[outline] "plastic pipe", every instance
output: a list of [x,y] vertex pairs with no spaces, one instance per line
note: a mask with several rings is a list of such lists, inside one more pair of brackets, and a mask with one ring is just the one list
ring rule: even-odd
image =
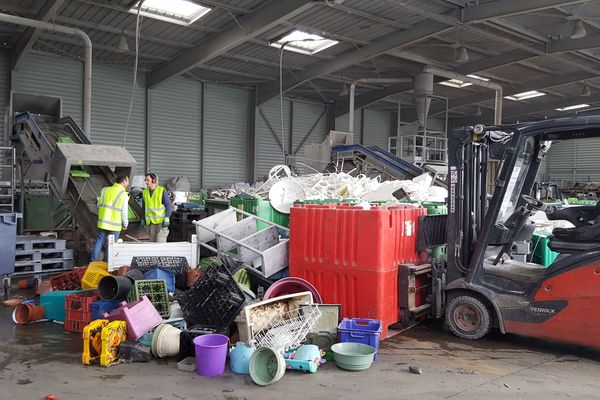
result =
[[79,36],[83,41],[85,45],[83,94],[83,128],[84,132],[89,138],[91,133],[91,103],[92,81],[92,43],[89,37],[86,33],[79,29],[68,27],[31,19],[24,18],[12,15],[0,13],[0,21],[3,22],[56,32]]
[[358,83],[404,83],[413,81],[409,78],[364,78],[353,81],[350,86],[349,96],[349,132],[353,134],[354,124],[354,115],[355,93],[355,88]]
[[462,81],[471,83],[475,85],[495,90],[495,106],[494,125],[500,125],[502,120],[503,90],[502,86],[496,83],[488,81],[484,81],[464,75],[430,66],[426,66],[422,69],[424,73],[430,73],[434,75],[444,77],[450,79],[457,79]]

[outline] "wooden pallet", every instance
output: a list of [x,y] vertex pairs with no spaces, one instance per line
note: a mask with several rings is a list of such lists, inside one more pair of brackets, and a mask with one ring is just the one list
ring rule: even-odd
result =
[[67,249],[60,250],[54,249],[35,249],[33,250],[17,250],[15,256],[15,262],[29,261],[32,262],[40,261],[46,259],[62,259],[69,260],[74,258],[73,250]]
[[17,236],[16,243],[16,251],[29,251],[47,249],[62,250],[66,250],[66,241],[61,239],[49,238],[42,237],[38,236]]

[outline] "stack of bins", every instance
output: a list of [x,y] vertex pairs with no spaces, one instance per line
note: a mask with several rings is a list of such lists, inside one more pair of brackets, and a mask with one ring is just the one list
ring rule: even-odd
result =
[[386,335],[388,326],[399,320],[397,275],[399,263],[421,263],[424,257],[416,252],[416,235],[419,216],[426,214],[424,207],[413,205],[405,205],[385,207],[372,207],[368,210],[354,206],[329,204],[325,205],[298,205],[290,210],[290,276],[300,277],[309,281],[318,289],[326,304],[341,304],[343,317],[378,319],[382,321],[382,338]]

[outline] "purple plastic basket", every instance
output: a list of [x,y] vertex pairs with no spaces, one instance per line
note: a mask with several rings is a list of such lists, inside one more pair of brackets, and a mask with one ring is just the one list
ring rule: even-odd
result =
[[124,320],[127,324],[127,338],[130,340],[136,340],[162,323],[162,318],[147,296],[142,296],[140,300],[128,303],[126,302],[121,302],[121,306],[109,313],[105,313],[103,317],[110,321],[119,320]]
[[351,342],[360,343],[372,346],[376,349],[375,360],[378,358],[379,342],[379,338],[382,331],[381,321],[373,319],[350,318],[344,318],[338,326],[339,342]]

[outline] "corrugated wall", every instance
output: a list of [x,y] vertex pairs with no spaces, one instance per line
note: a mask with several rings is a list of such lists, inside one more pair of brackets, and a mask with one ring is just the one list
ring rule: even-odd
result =
[[[354,136],[353,134],[354,143],[360,143],[361,133],[361,110],[355,110],[354,115]],[[349,114],[345,114],[336,118],[335,123],[335,128],[337,131],[348,132],[349,122]]]
[[[15,84],[14,91],[62,97],[63,116],[72,116],[81,127],[82,121],[83,81],[83,63],[67,58],[31,52],[26,56],[19,70],[15,72]],[[115,99],[120,95],[115,94]]]
[[[272,167],[284,163],[283,151],[277,141],[281,142],[281,110],[279,98],[274,98],[257,107],[255,119],[256,123],[255,170],[255,177],[260,178],[266,176]],[[283,103],[284,135],[286,152],[287,152],[290,135],[289,129],[290,103],[287,99]],[[276,141],[274,134],[278,137]]]
[[378,111],[366,109],[364,114],[363,143],[366,146],[379,146],[387,149],[388,145],[388,139],[390,135],[391,127],[391,114],[387,112]]
[[[123,69],[99,64],[95,64],[93,70],[92,95],[92,114],[91,139],[94,144],[123,145],[125,127],[130,103],[133,77],[133,71],[129,69]],[[145,170],[146,136],[146,80],[145,74],[138,74],[138,82],[135,93],[132,111],[127,131],[125,146],[128,151],[133,155],[137,162],[135,175],[143,174]]]
[[248,90],[214,85],[206,85],[204,96],[204,135],[203,142],[204,146],[203,157],[203,187],[207,188],[220,185],[247,181],[248,151]]
[[3,131],[2,140],[0,143],[7,144],[8,142],[8,117],[9,107],[11,74],[10,73],[10,54],[6,52],[0,52],[0,125]]
[[200,189],[201,183],[201,137],[202,115],[202,83],[182,78],[175,78],[166,81],[149,91],[148,97],[149,107],[149,145],[150,149],[149,160],[149,170],[157,174],[162,183],[178,176],[187,176],[194,191]]
[[299,164],[304,162],[304,149],[307,144],[321,143],[326,135],[326,107],[321,105],[298,102],[294,102],[293,110],[292,149],[292,154],[295,158],[295,164],[299,171],[305,173],[313,172]]

